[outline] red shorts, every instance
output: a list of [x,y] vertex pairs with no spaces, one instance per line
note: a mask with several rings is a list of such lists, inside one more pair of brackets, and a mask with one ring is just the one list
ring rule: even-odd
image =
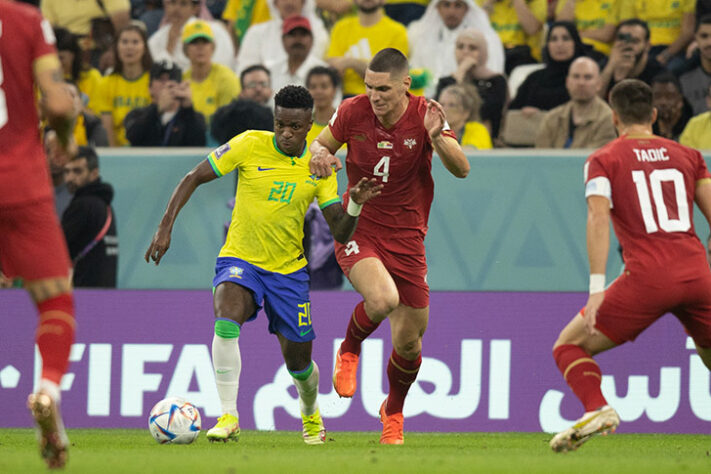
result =
[[664,288],[657,285],[651,286],[647,283],[649,278],[642,279],[625,271],[605,292],[605,298],[596,317],[596,328],[617,344],[632,341],[645,329],[666,313],[671,312],[678,318],[698,346],[706,348],[711,347],[711,273],[707,267],[699,270],[700,278],[683,282],[669,282]]
[[423,308],[429,306],[429,287],[426,280],[427,268],[425,250],[423,239],[419,238],[411,238],[401,239],[389,238],[385,240],[369,237],[364,232],[356,233],[346,245],[335,242],[335,251],[338,262],[347,277],[351,269],[357,262],[365,258],[374,257],[381,261],[392,277],[398,290],[400,302],[404,305],[415,308]]
[[71,267],[65,238],[57,217],[53,199],[44,199],[14,206],[0,207],[0,268],[7,277],[21,277],[27,281],[68,276]]

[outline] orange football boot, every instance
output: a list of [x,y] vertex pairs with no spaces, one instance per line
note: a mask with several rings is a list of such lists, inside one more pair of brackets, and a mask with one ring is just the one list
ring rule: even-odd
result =
[[347,352],[342,355],[340,349],[338,350],[333,377],[333,384],[336,391],[340,397],[350,398],[354,395],[357,385],[357,372],[359,356],[353,353]]
[[387,398],[382,404],[380,408],[380,419],[383,425],[383,429],[379,444],[391,444],[400,445],[404,444],[404,438],[403,431],[404,419],[402,413],[396,413],[389,415],[386,414],[385,409]]

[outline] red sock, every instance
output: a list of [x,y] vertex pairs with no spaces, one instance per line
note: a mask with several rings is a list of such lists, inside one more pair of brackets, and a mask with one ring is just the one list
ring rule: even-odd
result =
[[402,413],[405,399],[410,387],[415,381],[422,362],[421,354],[413,361],[405,359],[399,355],[393,349],[387,368],[387,372],[390,389],[385,409],[386,414]]
[[346,337],[342,344],[340,349],[341,353],[350,352],[359,355],[361,348],[361,342],[376,330],[380,323],[376,323],[370,320],[367,315],[364,308],[364,303],[362,300],[355,308],[353,312],[347,328]]
[[58,384],[67,369],[70,349],[74,339],[74,330],[75,326],[73,296],[67,293],[48,299],[37,304],[39,312],[39,325],[37,329],[35,339],[43,360],[42,377]]
[[572,344],[566,344],[558,347],[553,351],[553,355],[559,369],[572,390],[582,403],[586,412],[595,410],[608,404],[602,393],[600,388],[601,384],[601,372],[599,367],[589,354],[580,347]]

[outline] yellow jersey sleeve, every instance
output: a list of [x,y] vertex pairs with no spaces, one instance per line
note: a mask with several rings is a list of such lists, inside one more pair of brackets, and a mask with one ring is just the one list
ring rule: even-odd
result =
[[243,165],[250,154],[253,143],[250,137],[251,131],[246,131],[241,134],[236,136],[226,143],[217,148],[210,153],[207,158],[213,170],[219,178],[239,167]]
[[320,209],[324,209],[332,204],[341,202],[338,192],[338,185],[335,171],[332,174],[324,179],[319,180],[316,196]]

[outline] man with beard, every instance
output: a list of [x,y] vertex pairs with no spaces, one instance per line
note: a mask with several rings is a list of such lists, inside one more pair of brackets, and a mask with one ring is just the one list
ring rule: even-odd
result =
[[65,182],[69,191],[73,193],[73,199],[63,214],[61,222],[74,268],[73,281],[75,287],[116,287],[118,251],[118,244],[116,220],[111,204],[114,194],[113,187],[100,179],[98,156],[92,147],[79,147],[79,152],[64,168]]
[[638,79],[650,85],[653,77],[666,70],[657,60],[649,55],[650,47],[650,31],[646,22],[638,19],[630,19],[621,22],[618,27],[610,56],[601,74],[601,82],[602,86],[600,92],[601,97],[606,99],[613,86],[624,79]]
[[326,56],[327,62],[339,72],[343,80],[343,91],[344,97],[365,93],[365,85],[363,79],[368,63],[375,53],[386,48],[395,48],[402,52],[406,57],[409,53],[407,31],[404,26],[389,18],[385,15],[383,7],[385,0],[353,0],[359,12],[357,16],[347,17],[336,23],[331,33],[330,45]]
[[305,16],[295,15],[284,20],[282,27],[282,43],[288,56],[267,64],[271,74],[272,86],[276,91],[287,85],[295,85],[306,86],[306,76],[313,67],[326,65],[323,61],[311,54],[313,39],[310,22]]
[[694,116],[707,111],[706,92],[711,84],[711,13],[700,18],[695,33],[695,39],[698,45],[700,62],[699,66],[681,76],[680,81],[684,95],[687,100],[692,105]]

